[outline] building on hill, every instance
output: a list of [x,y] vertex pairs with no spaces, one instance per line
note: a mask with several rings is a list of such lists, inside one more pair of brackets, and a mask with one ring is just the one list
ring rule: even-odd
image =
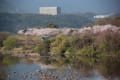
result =
[[97,15],[93,17],[96,19],[100,19],[109,17],[115,14],[108,14],[106,15]]
[[61,8],[59,7],[40,7],[39,12],[40,14],[45,15],[56,15],[61,14]]

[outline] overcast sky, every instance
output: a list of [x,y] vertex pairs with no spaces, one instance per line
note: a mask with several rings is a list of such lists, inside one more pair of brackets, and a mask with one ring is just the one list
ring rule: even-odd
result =
[[104,14],[111,13],[120,12],[120,0],[0,0],[0,12],[15,12],[20,13],[18,12],[23,13],[38,13],[39,11],[39,7],[46,6],[57,6],[61,7],[62,13],[81,13],[92,12],[100,14]]

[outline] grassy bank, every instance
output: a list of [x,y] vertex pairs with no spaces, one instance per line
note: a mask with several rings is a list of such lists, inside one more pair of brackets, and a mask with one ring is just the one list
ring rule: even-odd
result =
[[77,34],[63,35],[65,34],[59,34],[55,36],[51,37],[43,38],[39,36],[30,36],[18,35],[14,35],[2,32],[1,34],[0,32],[0,38],[1,36],[0,43],[0,48],[4,53],[12,51],[11,54],[14,53],[18,54],[25,53],[25,54],[30,53],[37,53],[41,55],[41,56],[58,55],[63,57],[67,57],[70,58],[74,55],[83,56],[91,57],[102,56],[106,55],[109,56],[113,55],[116,56],[120,55],[120,34],[119,30],[114,32],[109,30],[104,31],[95,33],[91,33],[86,31],[85,33]]

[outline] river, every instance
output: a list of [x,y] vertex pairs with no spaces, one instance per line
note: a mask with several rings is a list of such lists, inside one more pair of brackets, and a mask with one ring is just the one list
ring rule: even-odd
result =
[[0,57],[0,80],[120,80],[120,58],[118,57],[109,57],[95,58],[91,58],[79,57],[79,59],[76,59],[69,61],[68,60],[64,58],[56,57],[56,59],[48,58],[30,57],[21,57],[23,58],[14,57],[7,55],[3,55],[5,56]]

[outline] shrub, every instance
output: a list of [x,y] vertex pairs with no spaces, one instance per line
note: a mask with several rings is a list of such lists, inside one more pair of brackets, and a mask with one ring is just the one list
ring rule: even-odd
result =
[[120,49],[120,33],[118,32],[104,31],[106,32],[102,32],[97,35],[96,35],[95,39],[95,43],[94,41],[96,48],[97,46],[97,50],[100,52],[109,53],[115,52],[113,53],[118,53]]
[[58,35],[57,35],[51,43],[51,51],[53,54],[57,54],[61,55],[61,54],[65,53],[67,46],[68,48],[69,43],[67,37],[67,36],[60,34]]
[[0,47],[3,47],[3,42],[10,34],[11,33],[5,32],[0,32]]
[[17,41],[15,37],[11,36],[9,37],[5,40],[4,40],[3,44],[4,44],[5,49],[9,50],[17,46]]
[[76,54],[87,56],[94,56],[96,52],[95,51],[93,48],[94,47],[88,46],[90,47],[85,47],[76,51]]
[[49,53],[49,43],[46,41],[42,41],[41,43],[36,46],[35,45],[34,51],[38,53],[42,56],[48,56],[49,55],[48,51]]
[[47,25],[47,28],[58,28],[58,25],[51,23]]

